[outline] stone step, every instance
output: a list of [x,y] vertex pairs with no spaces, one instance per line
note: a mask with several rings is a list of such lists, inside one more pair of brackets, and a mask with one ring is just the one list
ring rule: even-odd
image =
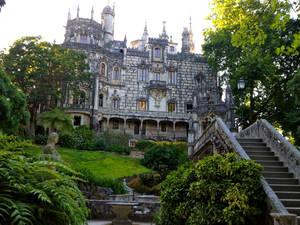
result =
[[254,146],[256,147],[251,146],[247,146],[242,148],[247,152],[260,151],[270,151],[270,148],[266,147],[260,147]]
[[299,192],[289,191],[277,191],[275,192],[279,199],[300,199],[300,190]]
[[293,178],[293,173],[287,172],[265,172],[264,170],[263,175],[266,178]]
[[296,192],[300,192],[300,187],[299,185],[285,184],[270,184],[270,186],[275,192],[280,191],[289,192],[287,191]]
[[276,156],[265,156],[259,155],[261,156],[251,156],[249,157],[253,160],[271,161],[279,161],[279,158]]
[[286,207],[287,211],[293,214],[300,215],[300,207]]
[[266,179],[269,184],[299,184],[299,183],[298,179],[292,178],[266,178]]
[[282,166],[264,166],[264,172],[288,172],[288,167]]
[[253,160],[257,163],[260,164],[264,167],[265,166],[283,166],[283,162],[277,161],[269,161],[257,160]]
[[247,153],[249,157],[254,156],[260,156],[258,155],[267,156],[274,156],[275,154],[274,152],[268,151],[249,151],[251,152],[247,152]]
[[262,142],[262,139],[256,138],[237,138],[238,142],[242,143],[246,143],[245,142],[247,143],[252,142]]
[[298,199],[280,199],[284,206],[289,207],[300,207],[300,200]]
[[262,142],[243,142],[239,144],[242,146],[245,147],[266,147],[266,143]]

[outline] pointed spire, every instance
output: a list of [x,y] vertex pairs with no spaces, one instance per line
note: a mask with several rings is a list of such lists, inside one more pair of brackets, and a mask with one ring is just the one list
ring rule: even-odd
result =
[[79,12],[80,10],[79,5],[78,3],[77,12],[77,18],[79,18]]
[[71,20],[71,14],[70,9],[69,7],[68,16],[68,20]]
[[91,16],[91,20],[93,20],[94,14],[94,7],[92,5]]
[[190,19],[189,17],[190,21],[190,25],[189,34],[189,42],[190,52],[194,52],[195,48],[195,45],[193,41],[193,37],[192,26],[192,20],[190,15]]
[[145,20],[145,22],[144,33],[147,32],[148,34],[147,25],[147,20]]
[[160,34],[160,38],[165,39],[169,39],[169,38],[166,32],[166,26],[165,25],[166,23],[167,22],[163,21],[163,30],[161,36]]
[[113,2],[113,12],[115,12],[115,2]]
[[127,43],[127,37],[125,33],[124,42],[126,46]]
[[190,32],[192,30],[191,25],[192,27],[192,20],[190,15]]

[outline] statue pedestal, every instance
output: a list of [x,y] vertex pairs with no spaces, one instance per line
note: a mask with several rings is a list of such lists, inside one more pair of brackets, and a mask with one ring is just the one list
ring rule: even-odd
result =
[[106,204],[108,204],[112,206],[112,209],[115,214],[116,214],[116,219],[115,217],[112,221],[112,225],[132,225],[132,221],[128,218],[129,213],[132,211],[133,206],[138,205],[138,203],[134,203],[118,202],[110,202]]

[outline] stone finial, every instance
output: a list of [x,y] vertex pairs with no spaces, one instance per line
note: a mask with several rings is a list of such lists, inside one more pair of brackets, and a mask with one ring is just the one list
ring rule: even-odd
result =
[[163,21],[163,29],[162,33],[159,37],[163,39],[169,39],[169,38],[166,31],[166,25],[165,27],[166,21]]
[[93,20],[94,14],[94,7],[92,5],[91,14],[91,20]]
[[77,18],[79,18],[79,12],[80,10],[79,5],[78,3],[77,12]]
[[71,20],[71,14],[70,9],[69,7],[68,16],[68,20]]

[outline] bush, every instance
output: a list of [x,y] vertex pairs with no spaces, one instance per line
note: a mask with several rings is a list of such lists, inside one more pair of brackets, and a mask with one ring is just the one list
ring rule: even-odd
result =
[[101,139],[97,139],[95,142],[95,150],[104,150],[104,151],[108,150],[108,147],[104,139],[100,138]]
[[83,167],[79,167],[74,169],[80,173],[81,173],[83,179],[87,180],[88,182],[97,186],[105,187],[107,188],[111,188],[114,192],[114,194],[125,194],[126,192],[126,190],[123,184],[120,180],[108,178],[98,178],[88,169]]
[[142,174],[138,177],[133,179],[129,182],[128,186],[132,188],[137,192],[143,194],[152,194],[159,195],[160,188],[159,185],[162,181],[162,177],[160,174],[156,173],[145,173],[147,174]]
[[94,131],[89,128],[90,127],[84,126],[79,126],[79,127],[75,129],[74,133],[75,147],[80,150],[93,150],[95,146],[94,135]]
[[111,144],[109,147],[109,151],[111,151],[121,153],[129,154],[131,150],[129,147],[126,147],[121,145],[115,144]]
[[61,134],[59,135],[59,139],[58,143],[61,147],[68,148],[75,148],[76,146],[75,137],[74,139],[74,134],[69,134],[69,133],[67,134]]
[[170,144],[171,145],[165,144],[161,145],[156,145],[149,150],[148,152],[144,153],[144,159],[142,160],[142,164],[151,169],[156,170],[166,169],[169,170],[173,170],[175,169],[186,160],[187,156],[185,149],[179,148]]
[[121,145],[127,147],[130,139],[132,137],[128,134],[119,133],[115,133],[110,131],[106,131],[100,135],[100,138],[104,140],[107,145],[113,145],[111,144]]
[[228,153],[225,157],[218,155],[207,157],[200,161],[194,166],[189,164],[182,166],[176,171],[172,172],[161,185],[161,195],[160,200],[161,204],[161,208],[156,218],[156,225],[180,225],[184,224],[189,225],[212,225],[232,224],[236,225],[243,224],[263,224],[263,214],[266,209],[264,201],[265,195],[262,188],[261,178],[262,167],[250,160],[242,160],[238,161],[236,155]]
[[137,141],[136,144],[135,148],[137,149],[135,150],[143,151],[147,151],[152,148],[152,147],[156,145],[154,141],[144,140],[140,140],[142,141]]
[[35,136],[34,139],[34,143],[40,145],[46,145],[47,143],[48,136],[47,135],[39,134]]
[[31,143],[31,142],[24,140],[26,141],[19,140],[18,137],[11,135],[7,135],[0,132],[0,150],[16,152],[23,152],[23,148],[26,147],[33,145]]

